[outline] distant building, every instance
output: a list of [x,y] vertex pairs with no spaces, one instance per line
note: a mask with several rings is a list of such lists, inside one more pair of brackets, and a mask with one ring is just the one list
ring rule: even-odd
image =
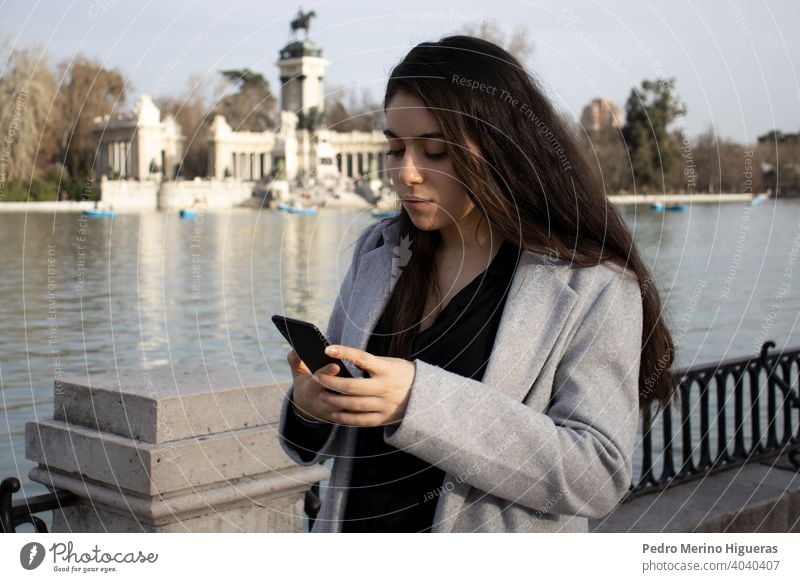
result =
[[369,168],[383,176],[385,139],[381,131],[365,132],[337,132],[325,129],[320,121],[324,119],[324,74],[329,62],[321,57],[321,50],[314,42],[307,40],[290,42],[280,52],[279,66],[281,83],[280,106],[280,126],[274,131],[253,132],[233,130],[223,116],[217,115],[212,123],[209,147],[209,174],[215,178],[231,177],[246,180],[258,180],[282,167],[288,180],[315,178],[324,182],[342,177],[354,178],[367,173]]
[[112,178],[141,180],[150,179],[161,179],[162,175],[172,177],[177,169],[184,152],[184,138],[174,118],[168,114],[162,121],[160,112],[149,95],[142,95],[137,101],[131,113],[96,118],[93,130],[97,146],[95,169],[98,181],[102,175]]
[[583,110],[580,121],[582,126],[588,131],[597,131],[603,129],[619,129],[623,124],[621,112],[611,100],[606,98],[599,98],[591,101]]
[[[322,57],[322,50],[312,41],[306,38],[292,41],[279,51],[278,67],[280,72],[280,123],[276,129],[258,132],[234,130],[223,115],[218,115],[213,119],[209,136],[209,177],[219,179],[237,179],[243,181],[258,181],[281,172],[289,181],[314,179],[321,183],[333,183],[341,177],[358,178],[371,171],[381,178],[385,173],[385,138],[380,131],[335,132],[324,128],[324,84],[325,68],[331,63]],[[147,172],[155,168],[164,169],[164,177],[171,178],[183,152],[180,131],[171,116],[159,121],[160,113],[149,96],[142,95],[133,113],[116,119],[98,119],[95,129],[101,154],[97,164],[97,176],[140,179],[160,177],[159,173]],[[308,18],[304,24],[307,32]]]

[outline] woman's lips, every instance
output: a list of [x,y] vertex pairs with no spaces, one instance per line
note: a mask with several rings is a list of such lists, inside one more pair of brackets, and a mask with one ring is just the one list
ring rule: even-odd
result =
[[402,203],[407,206],[414,207],[420,207],[431,203],[429,201],[418,199],[410,198],[402,199]]

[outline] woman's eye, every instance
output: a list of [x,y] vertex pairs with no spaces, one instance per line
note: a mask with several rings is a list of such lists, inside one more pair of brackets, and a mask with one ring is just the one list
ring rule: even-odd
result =
[[[448,152],[446,150],[442,152],[424,152],[425,156],[430,159],[441,159],[447,156]],[[386,151],[386,156],[393,156],[402,157],[406,151],[403,149],[391,149]]]
[[430,158],[431,159],[439,159],[443,158],[447,155],[447,151],[442,151],[444,152],[425,152],[426,157]]

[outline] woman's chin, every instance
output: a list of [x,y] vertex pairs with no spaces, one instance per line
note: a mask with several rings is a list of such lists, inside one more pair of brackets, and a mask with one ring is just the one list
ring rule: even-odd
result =
[[440,229],[440,225],[433,222],[432,221],[420,220],[419,219],[415,220],[412,217],[411,221],[418,230],[428,232],[438,230]]

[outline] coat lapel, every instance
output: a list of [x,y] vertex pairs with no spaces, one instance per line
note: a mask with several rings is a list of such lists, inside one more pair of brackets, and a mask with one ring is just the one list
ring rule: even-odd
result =
[[[521,256],[498,328],[490,359],[482,380],[491,389],[497,390],[518,401],[523,401],[533,385],[576,303],[577,295],[559,276],[557,267],[542,256],[525,251]],[[444,479],[455,485],[441,497],[436,508],[433,532],[452,532],[472,486],[448,474]],[[529,338],[521,345],[519,338]]]
[[[558,275],[558,268],[540,255],[525,251],[521,257],[498,328],[489,362],[482,381],[517,401],[522,401],[539,373],[576,302],[577,295]],[[520,338],[528,338],[521,345]]]
[[[383,244],[364,253],[359,260],[356,277],[353,287],[353,295],[349,303],[349,307],[342,335],[342,344],[365,350],[370,336],[389,299],[392,256],[392,241],[386,236]],[[351,368],[351,373],[362,375],[358,369]]]
[[[381,231],[384,236],[383,245],[376,247],[381,236],[371,237],[365,243],[369,250],[353,260],[358,260],[356,275],[342,325],[341,344],[365,350],[372,331],[389,298],[392,250],[393,246],[387,228],[383,227]],[[351,477],[358,433],[356,427],[347,426],[340,432],[341,446],[331,483],[336,486],[329,499],[331,506],[331,523],[336,525],[334,531],[340,531],[341,521],[344,517],[346,496]],[[354,377],[362,377],[364,372],[346,360],[345,365]]]

